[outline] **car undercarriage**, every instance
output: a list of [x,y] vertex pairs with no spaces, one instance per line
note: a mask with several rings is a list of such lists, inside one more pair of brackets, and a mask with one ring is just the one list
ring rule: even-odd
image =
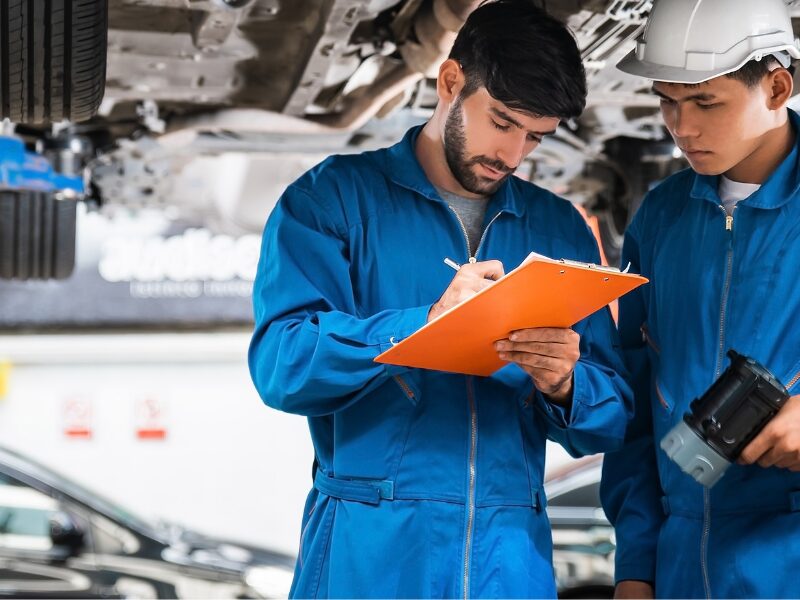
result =
[[[175,217],[234,235],[260,231],[267,213],[288,183],[331,152],[355,152],[392,143],[411,125],[426,121],[436,105],[435,76],[462,22],[478,2],[465,0],[15,0],[3,8],[4,32],[19,31],[21,48],[8,35],[0,37],[9,67],[0,87],[0,115],[10,118],[4,127],[64,175],[84,178],[83,206],[110,215],[150,208],[165,209]],[[658,100],[650,91],[650,81],[623,74],[614,67],[642,32],[652,0],[538,0],[541,6],[571,27],[583,57],[589,89],[587,108],[581,117],[566,123],[531,156],[517,173],[575,202],[599,220],[604,249],[611,263],[619,259],[621,233],[649,185],[686,164],[661,125]],[[19,266],[5,249],[0,257],[1,278],[46,278],[54,273]],[[39,227],[40,244],[49,244],[45,217],[33,213],[22,229]],[[20,190],[5,191],[0,202],[8,213],[18,212]],[[1,222],[7,241],[21,221],[11,218]],[[100,102],[96,88],[99,68],[105,67],[105,92]],[[52,83],[72,72],[71,86]],[[800,2],[788,1],[794,16],[800,16]],[[108,44],[104,62],[97,58],[97,48]],[[33,244],[31,234],[14,244]],[[44,43],[45,53],[34,50],[36,42]]]

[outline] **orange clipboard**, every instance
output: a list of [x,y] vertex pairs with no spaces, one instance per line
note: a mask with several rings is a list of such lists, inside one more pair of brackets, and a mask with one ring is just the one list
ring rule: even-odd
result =
[[556,260],[532,253],[522,264],[467,300],[447,311],[375,358],[375,362],[482,376],[488,376],[508,363],[500,360],[493,342],[506,338],[514,330],[545,327],[568,328],[623,295],[648,282],[646,278],[607,267],[567,260]]

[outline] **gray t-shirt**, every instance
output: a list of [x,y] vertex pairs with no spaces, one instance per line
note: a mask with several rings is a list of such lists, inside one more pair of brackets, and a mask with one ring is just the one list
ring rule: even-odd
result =
[[477,251],[483,231],[485,215],[489,199],[485,198],[476,199],[468,198],[455,194],[441,188],[436,187],[439,194],[457,215],[464,227],[469,241],[469,253],[471,258]]

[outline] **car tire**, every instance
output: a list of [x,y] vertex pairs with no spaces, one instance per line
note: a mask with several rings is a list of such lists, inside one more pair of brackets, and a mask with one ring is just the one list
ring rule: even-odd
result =
[[43,124],[65,120],[76,122],[87,120],[97,112],[104,93],[106,68],[108,13],[107,0],[1,0],[0,6],[0,119],[7,118],[16,123]]
[[14,191],[0,192],[0,279],[64,279],[70,276],[74,268],[75,260],[77,200],[57,198],[52,192]]

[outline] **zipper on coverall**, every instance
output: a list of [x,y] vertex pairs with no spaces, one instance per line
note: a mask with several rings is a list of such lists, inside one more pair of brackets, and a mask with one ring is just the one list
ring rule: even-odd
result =
[[[469,596],[470,574],[470,560],[471,556],[475,511],[476,458],[478,425],[477,420],[477,411],[474,394],[474,382],[472,376],[467,376],[467,394],[469,403],[470,419],[470,444],[468,472],[469,476],[469,486],[467,504],[467,511],[464,550],[463,573],[463,596],[466,600]],[[499,212],[493,217],[484,230],[474,255],[471,250],[467,231],[463,222],[456,211],[449,207],[457,219],[463,233],[469,262],[473,263],[477,262],[476,256],[484,240],[489,228],[504,211]]]
[[[730,216],[723,205],[719,206],[725,216],[725,228],[728,235],[728,247],[726,255],[726,268],[720,307],[719,334],[719,340],[717,360],[715,372],[715,381],[721,375],[724,358],[725,336],[725,329],[727,314],[727,306],[730,292],[733,262],[733,234],[735,205]],[[708,488],[704,486],[704,506],[703,529],[701,544],[701,565],[706,598],[710,600],[712,596],[707,562],[708,540],[710,532],[710,493]]]

